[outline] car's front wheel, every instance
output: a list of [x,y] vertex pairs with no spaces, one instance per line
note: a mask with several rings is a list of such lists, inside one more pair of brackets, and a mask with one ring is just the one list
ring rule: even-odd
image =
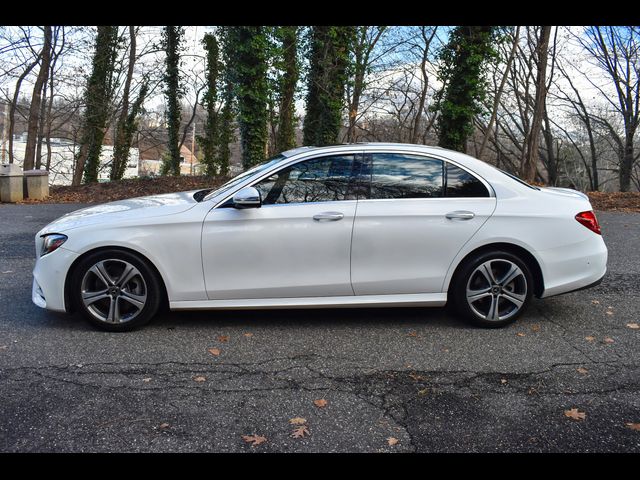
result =
[[531,300],[533,287],[533,277],[527,264],[514,254],[504,251],[493,251],[484,253],[466,261],[461,267],[454,278],[450,292],[450,298],[456,311],[478,326],[493,328],[505,326],[513,322],[524,312]]
[[161,289],[156,274],[147,262],[130,252],[119,250],[108,250],[89,255],[80,262],[74,272],[71,285],[75,304],[89,322],[101,329],[109,331],[129,331],[146,324],[157,312],[161,302]]

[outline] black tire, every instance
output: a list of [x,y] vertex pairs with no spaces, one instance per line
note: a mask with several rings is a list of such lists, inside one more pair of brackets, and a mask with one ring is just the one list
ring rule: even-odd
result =
[[[467,260],[459,267],[452,280],[448,295],[450,307],[460,316],[477,326],[485,328],[500,328],[515,322],[523,313],[530,303],[534,287],[533,277],[527,263],[517,256],[507,251],[495,250],[484,252]],[[516,265],[522,274],[503,287],[499,283],[483,285],[488,276],[477,270],[488,263],[492,270],[493,277],[498,280],[513,268],[508,263]],[[467,289],[468,285],[473,291],[482,292],[488,288],[489,297],[486,293],[479,294],[477,300],[470,301],[467,297]],[[497,302],[497,311],[493,310],[494,302]],[[498,314],[496,319],[492,312]]]
[[[142,258],[134,253],[117,249],[110,249],[93,253],[82,259],[75,269],[71,278],[69,295],[77,309],[89,323],[102,330],[114,332],[132,331],[148,323],[158,311],[164,297],[161,283],[155,270]],[[88,306],[83,299],[83,279],[87,287],[92,281],[95,287],[90,290],[101,290],[103,283],[98,282],[99,276],[92,272],[88,273],[95,266],[101,262],[114,274],[113,278],[117,280],[119,265],[124,270],[128,264],[136,268],[137,272],[117,293],[113,292]],[[107,318],[119,318],[121,310],[125,312],[117,323],[98,318],[101,310],[108,311]],[[144,294],[145,300],[142,306],[133,304],[127,297],[134,297],[133,293],[140,294],[135,298],[140,299]],[[109,308],[113,298],[118,306],[117,314],[111,315]],[[137,290],[131,293],[132,286]],[[109,280],[113,279],[110,274]]]

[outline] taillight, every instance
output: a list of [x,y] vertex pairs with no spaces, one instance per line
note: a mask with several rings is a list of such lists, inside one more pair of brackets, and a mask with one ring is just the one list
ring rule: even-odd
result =
[[575,219],[590,230],[596,233],[601,235],[601,229],[596,217],[595,213],[592,211],[586,211],[578,213],[575,217]]

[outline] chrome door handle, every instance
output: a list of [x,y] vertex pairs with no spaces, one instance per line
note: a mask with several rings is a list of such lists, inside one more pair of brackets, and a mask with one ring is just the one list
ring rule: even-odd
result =
[[344,218],[344,214],[340,212],[323,212],[313,216],[314,221],[336,221],[340,220]]
[[475,217],[475,213],[468,211],[454,211],[446,214],[445,217],[448,219],[469,220]]

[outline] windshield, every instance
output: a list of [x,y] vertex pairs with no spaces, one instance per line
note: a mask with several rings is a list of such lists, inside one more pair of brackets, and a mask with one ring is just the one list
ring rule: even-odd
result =
[[231,189],[245,180],[249,177],[266,169],[277,163],[286,157],[280,154],[240,174],[224,184],[217,189],[207,194],[202,201],[206,201]]
[[500,169],[496,169],[499,171],[516,181],[532,189],[536,190],[540,190],[541,189],[537,187],[529,184],[516,176],[505,171]]

